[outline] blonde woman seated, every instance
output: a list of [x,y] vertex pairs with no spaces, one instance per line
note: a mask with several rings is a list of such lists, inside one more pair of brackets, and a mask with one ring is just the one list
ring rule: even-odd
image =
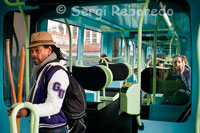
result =
[[169,75],[168,79],[174,79],[178,80],[183,81],[185,86],[186,86],[187,90],[191,90],[191,72],[190,68],[186,67],[186,63],[187,63],[188,66],[188,62],[184,62],[186,61],[185,60],[187,61],[185,57],[180,55],[177,55],[173,57],[173,70],[174,70],[172,74],[170,75]]
[[[189,103],[190,99],[191,85],[191,72],[190,68],[186,67],[185,62],[183,56],[179,55],[177,55],[173,57],[173,72],[170,74],[169,75],[166,80],[171,81],[172,83],[171,87],[167,89],[169,89],[169,90],[165,92],[162,98],[162,103],[165,104],[170,104],[183,105]],[[174,90],[171,89],[173,88]]]

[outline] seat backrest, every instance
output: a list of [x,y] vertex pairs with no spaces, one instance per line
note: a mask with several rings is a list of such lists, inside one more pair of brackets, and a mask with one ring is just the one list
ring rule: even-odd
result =
[[91,67],[85,66],[73,66],[72,69],[72,73],[73,75],[83,88],[88,90],[97,91],[109,85],[111,82],[113,78],[112,79],[112,74],[110,70],[107,67],[103,66],[89,66]]
[[98,67],[99,67],[105,71],[106,72],[106,76],[107,78],[105,86],[102,88],[105,88],[109,86],[113,80],[113,75],[110,69],[105,66],[101,65],[98,65]]
[[[175,91],[179,89],[186,89],[182,87],[184,87],[184,84],[179,82],[178,83],[176,79],[168,79],[168,78],[164,80],[158,79],[156,81],[156,93],[163,93],[167,91]],[[153,68],[149,68],[151,67],[144,69],[141,74],[141,89],[145,92],[149,94],[152,94],[153,92]],[[157,70],[158,72],[158,69]],[[169,75],[168,76],[169,78]]]
[[[113,77],[113,81],[119,81],[124,80],[130,77],[133,73],[131,66],[127,63],[108,63],[108,66],[112,73]],[[105,63],[101,63],[100,65],[106,65]]]

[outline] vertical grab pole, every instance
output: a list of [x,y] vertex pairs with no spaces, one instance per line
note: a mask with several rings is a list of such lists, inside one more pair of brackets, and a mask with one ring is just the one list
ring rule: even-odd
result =
[[[23,80],[24,70],[25,56],[25,52],[24,47],[21,48],[20,63],[19,77],[18,82],[18,93],[17,102],[20,103],[22,102],[22,94]],[[20,131],[20,118],[17,118],[18,130],[19,133]]]
[[15,89],[14,84],[13,77],[11,69],[10,56],[10,39],[6,39],[6,54],[7,58],[8,70],[10,82],[12,91],[13,98],[13,102],[14,104],[17,103]]
[[169,50],[168,57],[172,58],[171,57],[172,53],[171,54],[172,49],[171,51],[172,47],[172,45],[175,35],[176,34],[173,34],[172,38],[171,38],[169,46]]
[[141,85],[140,85],[141,81],[141,53],[142,39],[142,27],[144,15],[147,7],[150,1],[151,0],[146,0],[144,6],[142,10],[142,13],[139,19],[138,32],[138,61],[137,65],[138,69],[138,83],[140,86],[140,87],[141,89]]
[[18,87],[18,98],[17,99],[18,103],[21,103],[22,101],[22,94],[23,80],[24,71],[25,57],[25,51],[23,46],[21,50],[20,61],[20,68],[19,72]]
[[[17,102],[15,90],[13,78],[11,69],[10,56],[10,40],[8,39],[6,39],[6,50],[7,60],[8,68],[9,76],[11,87],[11,89],[13,97],[13,103],[16,104]],[[18,129],[17,127],[19,133],[20,131],[20,120],[21,119],[17,118],[17,123]]]
[[[138,55],[137,59],[138,59],[137,65],[138,69],[137,67],[138,71],[138,77],[137,75],[138,80],[139,88],[141,88],[141,54],[142,38],[142,28],[143,20],[145,13],[147,7],[150,1],[151,0],[146,0],[144,4],[144,6],[142,10],[142,13],[139,19],[138,30]],[[140,115],[138,115],[136,119],[137,119],[137,123],[138,123],[140,129],[143,129],[144,128],[142,123],[140,119]],[[134,123],[133,121],[132,123]]]
[[72,57],[72,45],[71,32],[69,24],[66,18],[64,18],[65,23],[68,29],[69,37],[69,53],[70,63],[69,70],[71,74],[72,72],[72,60],[73,62]]
[[156,25],[156,28],[154,34],[154,51],[153,66],[153,99],[152,103],[154,104],[155,103],[155,99],[156,87],[156,56],[157,42],[157,33],[159,26],[160,21],[161,23],[162,17],[160,17]]
[[198,69],[198,73],[199,79],[198,77],[199,83],[198,81],[199,85],[197,86],[199,86],[198,91],[198,99],[197,106],[196,119],[196,123],[195,127],[196,133],[200,133],[199,129],[200,125],[200,24],[199,26],[197,38],[197,57]]

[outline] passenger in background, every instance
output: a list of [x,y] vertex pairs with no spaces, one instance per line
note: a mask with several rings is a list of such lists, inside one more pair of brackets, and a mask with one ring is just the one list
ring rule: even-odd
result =
[[[185,66],[188,65],[188,62],[185,56],[177,55],[173,57],[173,67],[174,71],[171,75],[172,77],[176,77],[179,80],[183,81],[185,85],[188,90],[191,90],[191,70]],[[171,78],[170,75],[169,78]]]
[[157,64],[158,67],[156,72],[157,74],[156,75],[156,79],[159,80],[166,80],[168,76],[169,72],[169,69],[164,68],[166,67],[164,63],[164,61],[158,61]]
[[[106,58],[108,56],[105,54],[101,54],[100,58],[101,56],[101,58],[105,58],[106,61],[109,62],[110,62],[108,58]],[[104,63],[104,60],[100,59],[99,62],[100,63]]]
[[150,55],[148,55],[148,58],[146,60],[146,65],[152,58],[152,56]]
[[185,62],[185,60],[183,56],[179,55],[175,55],[173,58],[173,72],[170,74],[166,80],[172,81],[172,84],[174,80],[175,81],[173,85],[175,88],[175,90],[168,91],[164,93],[162,100],[162,103],[165,104],[171,104],[182,105],[186,104],[190,101],[191,83],[191,72],[190,68],[186,67]]
[[[156,61],[157,70],[156,68],[157,72],[156,70],[156,79],[159,80],[166,80],[168,76],[169,72],[169,69],[166,69],[166,66],[164,62],[165,61],[157,60]],[[164,59],[166,59],[166,55],[161,53],[157,55],[157,58]]]

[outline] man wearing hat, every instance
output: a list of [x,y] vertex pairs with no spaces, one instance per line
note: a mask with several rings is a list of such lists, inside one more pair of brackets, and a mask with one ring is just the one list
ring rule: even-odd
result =
[[[28,100],[29,102],[33,103],[33,105],[39,115],[40,119],[39,129],[39,133],[67,133],[66,126],[67,119],[61,109],[62,105],[65,95],[66,89],[68,88],[69,82],[68,75],[63,69],[65,69],[63,62],[64,59],[60,50],[60,48],[55,47],[55,42],[53,42],[52,35],[47,32],[38,32],[32,34],[30,46],[28,48],[30,49],[34,64],[32,73],[34,78],[34,82],[29,95]],[[49,74],[51,76],[49,80],[46,76],[48,71],[53,65],[58,65],[64,68],[55,71]],[[17,116],[22,117],[28,116],[29,110],[25,108],[20,110]],[[8,116],[12,112],[12,108],[8,110]]]

